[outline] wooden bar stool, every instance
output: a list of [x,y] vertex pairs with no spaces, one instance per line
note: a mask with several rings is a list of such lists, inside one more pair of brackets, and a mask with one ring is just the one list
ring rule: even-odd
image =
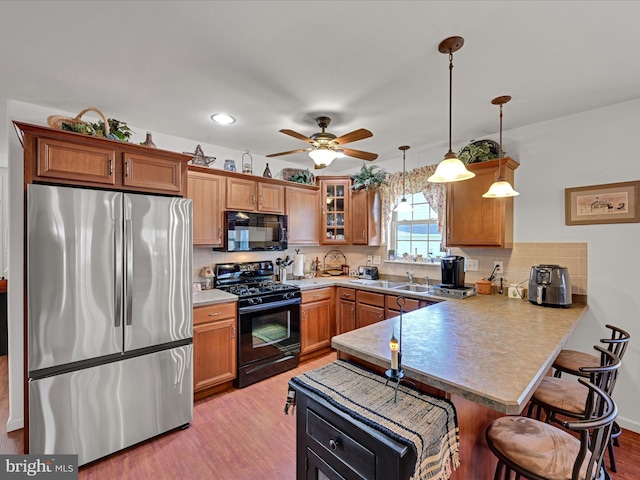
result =
[[[554,372],[554,377],[561,377],[562,373],[566,373],[577,376],[589,377],[588,373],[580,371],[580,367],[597,367],[599,361],[598,357],[590,354],[573,350],[562,350],[556,358],[553,364]],[[607,324],[606,327],[611,329],[611,338],[601,339],[600,342],[607,345],[607,349],[617,355],[620,360],[622,360],[630,339],[630,334],[621,328]],[[617,468],[615,460],[614,445],[619,447],[619,438],[622,432],[618,424],[614,423],[611,439],[608,447],[610,468],[612,472],[617,472]]]
[[[546,423],[558,422],[557,415],[578,419],[585,419],[586,411],[585,403],[588,397],[588,389],[573,377],[565,377],[561,378],[545,376],[530,400],[527,416],[532,418],[535,411],[535,418],[540,420],[544,412]],[[613,353],[597,345],[593,348],[601,353],[598,367],[579,367],[581,374],[587,373],[590,377],[589,381],[611,396],[617,377],[617,371],[621,364],[619,358]]]
[[[532,480],[594,480],[607,480],[611,478],[603,466],[603,459],[613,423],[618,414],[617,406],[606,392],[582,377],[577,380],[588,388],[585,419],[574,421],[565,421],[560,424],[570,432],[559,427],[532,418],[519,416],[509,416],[501,417],[493,421],[486,430],[486,439],[489,447],[498,459],[494,480],[509,479],[514,471],[517,478],[523,477]],[[571,433],[576,432],[580,438]]]
[[[589,377],[589,374],[581,371],[580,367],[596,367],[600,365],[600,360],[599,356],[583,352],[572,350],[562,350],[555,359],[553,365],[555,377],[561,377],[562,373],[566,373],[577,376]],[[622,360],[630,339],[630,334],[624,330],[614,326],[607,324],[606,327],[612,330],[610,338],[601,339],[600,342],[607,345],[607,349],[615,354],[621,360]]]

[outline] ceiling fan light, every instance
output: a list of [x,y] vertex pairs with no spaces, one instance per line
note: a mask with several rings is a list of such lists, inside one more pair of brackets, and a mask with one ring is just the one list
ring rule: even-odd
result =
[[511,197],[519,195],[519,192],[515,191],[512,187],[507,181],[503,180],[498,180],[491,185],[489,189],[482,197],[487,198],[502,198]]
[[403,197],[396,207],[395,206],[394,211],[399,212],[408,212],[413,211],[411,204],[407,201],[405,197]]
[[310,151],[309,155],[313,160],[316,165],[321,165],[326,166],[330,165],[332,161],[336,158],[336,154],[333,150],[326,148],[317,148]]
[[430,183],[444,183],[455,182],[470,179],[475,177],[475,173],[469,171],[461,161],[454,156],[453,158],[446,158],[439,163],[434,174],[427,179]]

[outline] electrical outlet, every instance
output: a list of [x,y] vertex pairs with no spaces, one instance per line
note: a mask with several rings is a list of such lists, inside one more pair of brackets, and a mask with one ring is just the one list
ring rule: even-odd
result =
[[373,265],[380,265],[381,263],[381,257],[379,256],[373,256]]
[[467,271],[478,271],[478,260],[476,259],[471,259],[467,258],[465,261]]
[[372,264],[373,262],[373,256],[371,255],[367,255],[367,262],[368,264]]
[[504,273],[503,262],[501,261],[494,261],[495,274],[498,275],[503,275]]

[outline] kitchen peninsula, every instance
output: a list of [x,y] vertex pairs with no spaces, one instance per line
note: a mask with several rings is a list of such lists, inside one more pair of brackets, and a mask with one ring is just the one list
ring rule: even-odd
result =
[[[492,478],[496,460],[486,446],[484,431],[490,420],[505,414],[519,414],[522,410],[556,357],[588,309],[586,304],[575,303],[568,309],[542,307],[493,295],[478,295],[467,299],[442,302],[403,315],[402,348],[402,364],[406,378],[415,381],[428,393],[449,398],[456,406],[460,432],[460,449],[461,465],[451,478],[458,479],[481,479]],[[333,337],[332,344],[340,357],[381,372],[390,366],[389,341],[394,330],[399,333],[399,316],[388,320]]]

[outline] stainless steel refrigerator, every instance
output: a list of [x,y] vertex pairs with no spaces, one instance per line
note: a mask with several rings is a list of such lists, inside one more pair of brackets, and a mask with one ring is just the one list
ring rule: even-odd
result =
[[191,199],[31,184],[27,191],[27,240],[29,443],[29,453],[58,454],[77,454],[81,465],[174,428],[188,425],[193,418],[192,295],[191,291],[192,257]]

